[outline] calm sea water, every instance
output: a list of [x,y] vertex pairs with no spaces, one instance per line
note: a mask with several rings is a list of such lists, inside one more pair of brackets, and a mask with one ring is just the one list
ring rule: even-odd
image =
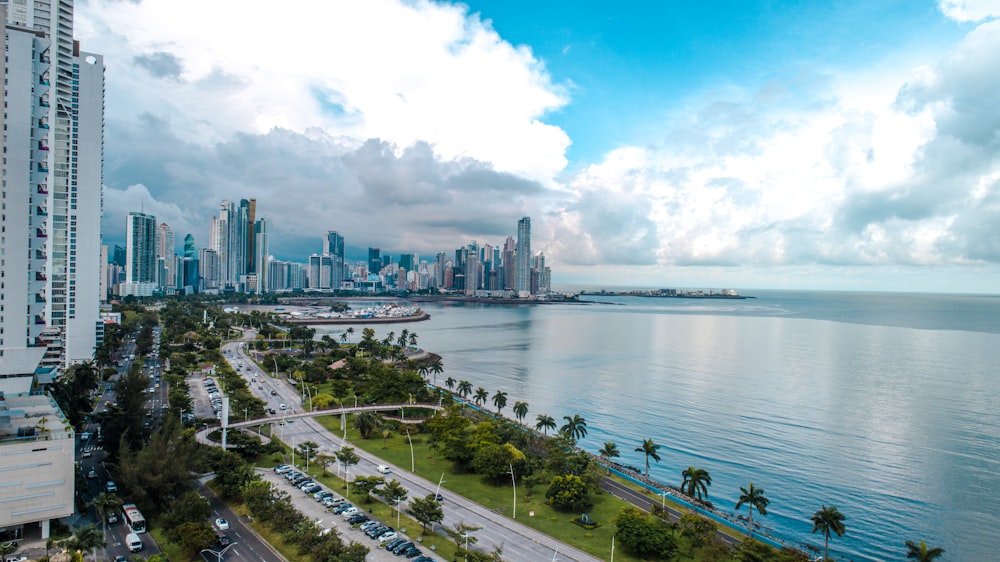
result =
[[[790,544],[822,545],[822,536],[811,534],[810,516],[824,504],[837,506],[846,516],[847,535],[832,540],[831,555],[848,560],[903,560],[906,539],[946,548],[946,560],[996,560],[1000,542],[1000,297],[799,292],[755,292],[757,299],[738,301],[595,297],[590,305],[498,306],[468,304],[421,304],[433,319],[404,327],[418,333],[420,347],[442,354],[445,373],[437,378],[465,379],[490,391],[505,390],[510,405],[519,400],[529,402],[528,421],[541,412],[557,418],[578,413],[587,419],[589,433],[580,446],[595,452],[606,441],[617,442],[623,463],[643,467],[644,457],[633,450],[647,437],[662,445],[660,462],[652,465],[651,477],[679,486],[684,467],[706,468],[713,478],[709,498],[720,509],[732,511],[741,487],[752,481],[772,500],[763,522],[773,536]],[[341,327],[318,328],[318,333],[339,334]],[[401,327],[376,327],[379,337]]]

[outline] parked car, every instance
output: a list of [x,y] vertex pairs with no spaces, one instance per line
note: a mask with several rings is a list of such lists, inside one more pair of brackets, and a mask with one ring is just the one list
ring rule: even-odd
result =
[[407,549],[414,546],[414,542],[408,541],[394,547],[391,551],[392,553],[397,555],[401,554],[403,550]]
[[399,535],[394,531],[390,530],[376,537],[379,542],[382,543],[392,540],[396,539]]
[[358,508],[352,506],[343,510],[341,513],[345,520],[349,518],[352,515],[358,513]]
[[285,474],[293,470],[293,467],[290,465],[285,464],[274,467],[274,472],[278,474]]
[[379,548],[383,548],[389,551],[402,543],[407,542],[406,538],[397,536],[396,538],[390,540],[383,543],[379,545]]
[[350,504],[345,502],[338,505],[334,507],[331,511],[335,514],[341,514],[345,510],[354,507]]
[[327,490],[320,490],[314,494],[314,499],[319,502],[322,502],[324,499],[333,497],[333,493]]
[[322,491],[322,487],[317,484],[313,484],[301,490],[307,495],[314,494],[318,492]]
[[365,523],[369,522],[370,518],[365,515],[359,513],[354,515],[346,521],[353,527],[358,526]]

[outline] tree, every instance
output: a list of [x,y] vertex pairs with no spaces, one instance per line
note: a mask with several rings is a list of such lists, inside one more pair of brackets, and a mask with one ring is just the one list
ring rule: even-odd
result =
[[623,546],[641,557],[648,559],[653,558],[665,560],[672,560],[677,548],[670,527],[657,519],[651,518],[637,508],[629,506],[621,509],[614,521],[616,528],[616,535]]
[[528,405],[526,402],[516,401],[513,407],[514,414],[519,423],[523,423],[523,419],[525,418],[528,411]]
[[365,411],[357,415],[354,422],[354,426],[359,432],[363,439],[369,439],[371,435],[377,431],[382,424],[382,419],[380,415],[374,412]]
[[657,451],[662,447],[656,443],[650,438],[648,438],[643,441],[641,445],[634,450],[637,452],[642,452],[645,456],[645,474],[648,479],[650,467],[650,457],[658,463],[661,459]]
[[497,410],[498,416],[502,409],[506,406],[507,402],[507,393],[497,390],[492,399],[493,404],[497,407],[498,411]]
[[324,454],[318,454],[315,458],[315,463],[321,466],[323,470],[323,474],[325,477],[328,473],[328,467],[336,460],[335,456]]
[[690,548],[689,558],[693,558],[694,551],[708,544],[710,544],[716,532],[716,528],[712,522],[705,518],[692,513],[686,513],[679,518],[678,525],[680,535],[686,539]]
[[458,388],[458,394],[465,400],[472,392],[472,384],[466,380],[462,380],[458,382],[457,390]]
[[554,418],[546,414],[539,414],[536,418],[537,422],[535,426],[536,430],[540,430],[543,431],[543,435],[547,435],[547,430],[554,430],[557,426]]
[[88,525],[77,530],[73,537],[64,542],[66,546],[69,550],[83,551],[92,550],[94,559],[96,560],[96,548],[105,546],[105,540],[103,532],[98,529],[95,525]]
[[296,448],[303,459],[307,464],[318,454],[319,446],[317,443],[310,441],[304,441],[306,442],[299,443]]
[[924,540],[918,544],[909,540],[905,543],[908,549],[907,558],[916,560],[919,562],[931,562],[943,555],[945,549],[938,547],[932,548],[928,548]]
[[810,519],[813,523],[812,533],[819,531],[824,535],[825,540],[824,559],[829,560],[828,552],[829,540],[832,533],[841,538],[846,531],[844,522],[846,518],[835,506],[828,506],[823,505],[821,509],[816,511]]
[[357,476],[353,483],[357,490],[361,493],[365,503],[371,503],[371,493],[381,486],[385,485],[385,479],[379,476],[372,476],[368,477],[362,476]]
[[611,458],[615,458],[620,457],[620,453],[616,444],[616,443],[610,441],[604,443],[603,447],[598,451],[599,456],[605,459],[610,461]]
[[199,551],[212,545],[217,536],[209,524],[203,521],[196,522],[186,522],[166,532],[167,538],[173,543],[178,544],[185,553],[192,559],[196,557]]
[[107,514],[114,512],[122,506],[123,502],[121,498],[115,494],[106,492],[101,492],[90,501],[87,505],[95,508],[102,525],[102,537],[106,536]]
[[415,498],[410,501],[408,512],[422,525],[422,532],[426,533],[426,529],[428,524],[440,523],[444,516],[441,502],[437,501],[433,494],[429,494],[423,498]]
[[588,432],[586,422],[584,418],[578,414],[571,416],[564,416],[566,423],[559,430],[559,432],[569,439],[575,441],[584,438]]
[[345,468],[344,479],[346,485],[347,482],[347,474],[349,471],[350,466],[357,464],[360,460],[360,458],[352,447],[344,447],[334,454],[338,460]]
[[405,501],[408,497],[408,491],[398,480],[394,479],[386,483],[382,487],[375,490],[374,493],[384,499],[387,503],[391,503],[396,506],[397,512],[399,502]]
[[449,391],[453,391],[457,380],[450,376],[445,380],[445,384]]
[[682,471],[683,483],[682,481],[681,491],[688,496],[700,500],[704,497],[708,498],[707,486],[711,485],[711,477],[707,471],[702,469],[697,469],[689,466],[686,470]]
[[767,515],[767,508],[769,501],[764,495],[764,490],[761,488],[755,488],[753,482],[750,482],[749,488],[740,487],[741,494],[737,503],[734,509],[739,510],[743,505],[747,505],[749,513],[749,522],[748,524],[749,536],[752,540],[753,534],[753,512],[755,508],[762,516]]
[[590,509],[592,505],[587,487],[581,478],[575,475],[567,475],[563,476],[557,476],[553,478],[545,495],[550,505],[561,510],[582,512]]
[[473,398],[477,405],[480,406],[488,400],[489,396],[487,391],[482,387],[478,387],[475,392],[474,398]]
[[467,525],[463,522],[455,523],[451,528],[447,527],[443,528],[444,532],[455,541],[457,547],[462,548],[466,545],[473,545],[478,542],[478,538],[471,535],[471,533],[482,529],[482,527],[478,527]]

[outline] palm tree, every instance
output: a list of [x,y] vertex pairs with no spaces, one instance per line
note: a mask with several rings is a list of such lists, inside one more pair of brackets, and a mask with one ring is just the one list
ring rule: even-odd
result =
[[610,441],[604,443],[603,447],[598,451],[599,456],[607,460],[608,462],[612,458],[620,457],[620,453],[616,444],[616,443]]
[[359,432],[363,439],[368,439],[377,429],[381,427],[383,421],[381,416],[374,412],[361,412],[355,419],[354,426]]
[[102,536],[106,536],[106,532],[107,514],[115,511],[122,506],[123,500],[115,494],[106,492],[101,492],[87,504],[95,508],[102,523]]
[[74,536],[67,540],[65,544],[69,549],[82,551],[93,550],[93,557],[96,561],[96,549],[105,545],[105,539],[103,533],[97,529],[96,525],[90,525],[78,529]]
[[661,459],[658,454],[658,450],[662,446],[655,443],[652,438],[647,438],[642,442],[641,446],[636,448],[635,451],[644,453],[645,457],[645,474],[648,478],[650,468],[649,459],[652,458],[658,463]]
[[577,413],[571,417],[569,416],[563,416],[567,423],[562,426],[559,430],[561,434],[574,441],[584,438],[587,434],[587,428],[585,419]]
[[528,405],[526,402],[516,401],[513,407],[513,409],[515,416],[518,420],[519,423],[523,423],[523,419],[525,418],[528,411]]
[[821,509],[816,511],[811,520],[814,525],[812,531],[814,533],[819,531],[825,536],[824,560],[829,560],[828,551],[829,541],[831,534],[835,534],[840,538],[846,531],[844,520],[847,518],[834,506],[828,506],[823,505]]
[[937,547],[933,548],[928,548],[924,540],[918,544],[909,540],[905,543],[908,549],[907,558],[916,560],[919,562],[931,562],[943,555],[945,549]]
[[458,384],[458,394],[465,400],[472,392],[472,386],[470,382],[466,380],[461,380]]
[[345,332],[347,334],[349,339],[355,332],[354,328],[349,326]]
[[742,505],[747,504],[749,512],[749,523],[748,528],[749,532],[749,536],[752,540],[753,532],[753,520],[752,515],[755,508],[762,516],[767,514],[766,508],[770,501],[764,495],[764,490],[761,488],[755,488],[752,482],[749,485],[749,489],[740,487],[741,494],[739,500],[736,504],[735,509],[739,510]]
[[477,406],[481,406],[481,404],[487,401],[489,397],[488,392],[482,387],[477,387],[474,397],[474,401],[476,402]]
[[711,485],[711,477],[707,471],[703,469],[698,469],[689,466],[686,470],[682,471],[683,483],[682,481],[681,491],[690,497],[700,500],[704,497],[708,498],[707,486]]
[[536,418],[537,422],[535,428],[539,430],[543,431],[543,435],[547,436],[547,429],[554,429],[558,426],[555,421],[551,416],[544,414],[539,414]]
[[497,390],[492,399],[493,404],[498,408],[498,416],[504,406],[505,407],[507,403],[507,393]]
[[449,391],[453,391],[457,380],[450,376],[446,379],[445,384]]
[[348,333],[346,331],[341,334],[340,338],[342,342],[346,343],[349,337]]
[[[443,372],[443,367],[442,363],[440,359],[435,359],[431,364],[429,368],[430,372],[434,375],[434,384],[436,387],[436,375]],[[413,346],[416,347],[416,340],[415,342],[416,334],[411,334],[411,341]],[[454,384],[454,379],[449,379],[452,380]],[[452,388],[449,386],[449,390]]]

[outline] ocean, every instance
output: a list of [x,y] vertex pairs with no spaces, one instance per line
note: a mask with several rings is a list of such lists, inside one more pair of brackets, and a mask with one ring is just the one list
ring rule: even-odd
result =
[[[520,306],[420,303],[433,318],[417,324],[375,326],[377,336],[404,328],[417,333],[419,346],[442,356],[445,372],[437,377],[440,386],[448,376],[494,391],[507,391],[509,406],[518,400],[529,403],[528,422],[543,412],[557,419],[578,414],[586,418],[589,434],[578,444],[595,453],[607,440],[617,443],[623,464],[643,467],[644,455],[633,450],[649,437],[661,446],[661,461],[652,463],[651,477],[678,487],[688,465],[707,470],[713,479],[708,496],[717,508],[732,513],[741,487],[753,482],[770,500],[767,517],[754,516],[774,538],[794,546],[823,546],[823,537],[811,533],[810,516],[824,505],[835,505],[846,517],[846,535],[831,540],[831,556],[841,560],[903,560],[906,539],[944,548],[946,560],[992,560],[1000,549],[1000,517],[995,512],[1000,496],[1000,296],[764,291],[747,291],[758,298],[743,300],[708,300],[589,296],[590,304]],[[317,336],[341,333],[343,326],[317,326]]]

